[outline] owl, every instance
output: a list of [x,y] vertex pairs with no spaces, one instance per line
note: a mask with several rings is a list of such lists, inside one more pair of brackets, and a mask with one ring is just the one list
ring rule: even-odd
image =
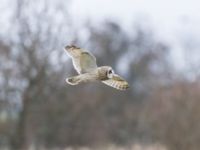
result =
[[71,85],[75,85],[86,82],[99,81],[107,85],[117,89],[120,90],[125,90],[129,88],[128,82],[118,75],[114,73],[112,67],[108,66],[104,66],[98,67],[96,63],[96,59],[91,53],[84,50],[80,48],[73,45],[69,45],[71,46],[67,46],[64,48],[69,56],[70,57],[72,58],[72,62],[75,69],[78,73],[79,75],[74,76],[72,77],[66,78],[66,82]]

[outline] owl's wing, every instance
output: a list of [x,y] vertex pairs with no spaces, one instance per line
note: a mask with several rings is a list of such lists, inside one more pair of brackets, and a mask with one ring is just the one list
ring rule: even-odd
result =
[[125,90],[129,88],[128,82],[123,79],[123,78],[116,74],[115,75],[114,73],[113,78],[106,80],[102,81],[103,83],[107,85],[117,89],[120,90]]
[[97,68],[96,59],[91,53],[87,52],[82,49],[75,46],[66,46],[65,49],[70,57],[72,58],[73,65],[77,72],[80,74],[89,72]]
[[80,62],[81,70],[82,73],[86,73],[96,69],[97,68],[96,59],[91,53],[87,52],[82,52],[82,54],[80,58]]

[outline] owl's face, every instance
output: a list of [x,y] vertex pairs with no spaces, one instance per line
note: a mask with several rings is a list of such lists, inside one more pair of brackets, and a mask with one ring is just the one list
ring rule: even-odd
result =
[[107,66],[100,66],[102,67],[98,67],[98,69],[99,79],[102,80],[112,79],[114,74],[114,72],[112,68],[113,67]]
[[113,78],[114,70],[110,67],[108,67],[106,71],[106,74],[109,79]]

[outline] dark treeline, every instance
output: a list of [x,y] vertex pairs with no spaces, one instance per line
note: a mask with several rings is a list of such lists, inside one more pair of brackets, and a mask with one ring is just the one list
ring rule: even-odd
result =
[[[0,146],[12,149],[27,150],[30,146],[51,148],[56,147],[63,148],[69,146],[92,146],[113,143],[119,145],[127,145],[135,142],[148,143],[160,143],[172,150],[186,150],[190,149],[195,150],[199,149],[200,132],[200,117],[199,112],[200,86],[198,78],[192,82],[186,79],[175,71],[169,55],[170,49],[170,45],[156,39],[153,32],[136,26],[129,32],[123,30],[119,24],[111,21],[105,22],[97,26],[89,23],[81,28],[76,29],[71,21],[66,8],[62,7],[62,3],[59,1],[52,6],[45,1],[37,2],[33,3],[25,0],[16,0],[16,7],[13,11],[13,17],[11,23],[16,25],[12,28],[14,33],[0,36]],[[91,51],[97,58],[98,65],[111,65],[117,72],[125,77],[130,84],[130,89],[124,92],[118,91],[102,84],[92,83],[75,86],[70,86],[65,83],[65,77],[75,74],[71,61],[65,53],[63,49],[64,45],[72,43]],[[52,12],[58,14],[60,13],[63,21],[56,21],[59,15],[52,15]],[[80,35],[83,29],[87,33],[84,39]],[[39,9],[32,9],[38,5],[44,6]]]

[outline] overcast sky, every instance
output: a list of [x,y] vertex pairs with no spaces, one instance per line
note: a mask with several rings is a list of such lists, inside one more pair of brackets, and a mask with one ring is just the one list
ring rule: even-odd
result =
[[134,18],[136,15],[140,14],[144,14],[150,16],[154,21],[158,21],[163,24],[168,23],[173,24],[174,21],[178,19],[182,19],[179,17],[190,17],[191,19],[198,18],[199,18],[200,14],[200,4],[199,0],[72,0],[72,2],[71,9],[73,14],[79,17],[84,18],[91,17],[89,18],[96,19],[102,19],[110,17],[116,18],[126,23],[130,23]]
[[[139,20],[146,27],[152,29],[158,38],[158,39],[163,40],[168,43],[173,47],[172,54],[173,60],[175,60],[178,65],[178,68],[184,68],[188,62],[185,62],[184,56],[182,52],[182,47],[184,40],[191,41],[189,43],[189,47],[198,47],[197,51],[198,55],[194,53],[194,57],[197,57],[196,60],[200,60],[200,0],[71,0],[69,7],[69,12],[72,16],[74,18],[75,24],[81,24],[85,23],[88,19],[93,22],[97,22],[105,20],[113,20],[118,22],[128,31],[133,27],[133,23]],[[4,29],[0,31],[0,33],[7,33],[8,29],[9,21],[10,13],[13,6],[12,0],[10,0],[9,4],[7,0],[1,0],[0,10],[4,10],[4,14],[0,14],[1,18],[0,21],[0,25],[4,25]],[[191,53],[190,55],[187,57],[191,57]]]
[[119,22],[126,28],[131,28],[135,20],[141,20],[146,26],[150,26],[156,33],[159,38],[168,42],[173,45],[174,49],[172,53],[174,59],[178,64],[179,68],[184,67],[186,62],[184,61],[182,50],[180,46],[183,39],[182,37],[187,37],[186,40],[191,39],[195,44],[200,43],[200,0],[72,0],[70,8],[70,12],[74,17],[76,21],[81,23],[88,19],[94,22],[106,20],[111,19]]

